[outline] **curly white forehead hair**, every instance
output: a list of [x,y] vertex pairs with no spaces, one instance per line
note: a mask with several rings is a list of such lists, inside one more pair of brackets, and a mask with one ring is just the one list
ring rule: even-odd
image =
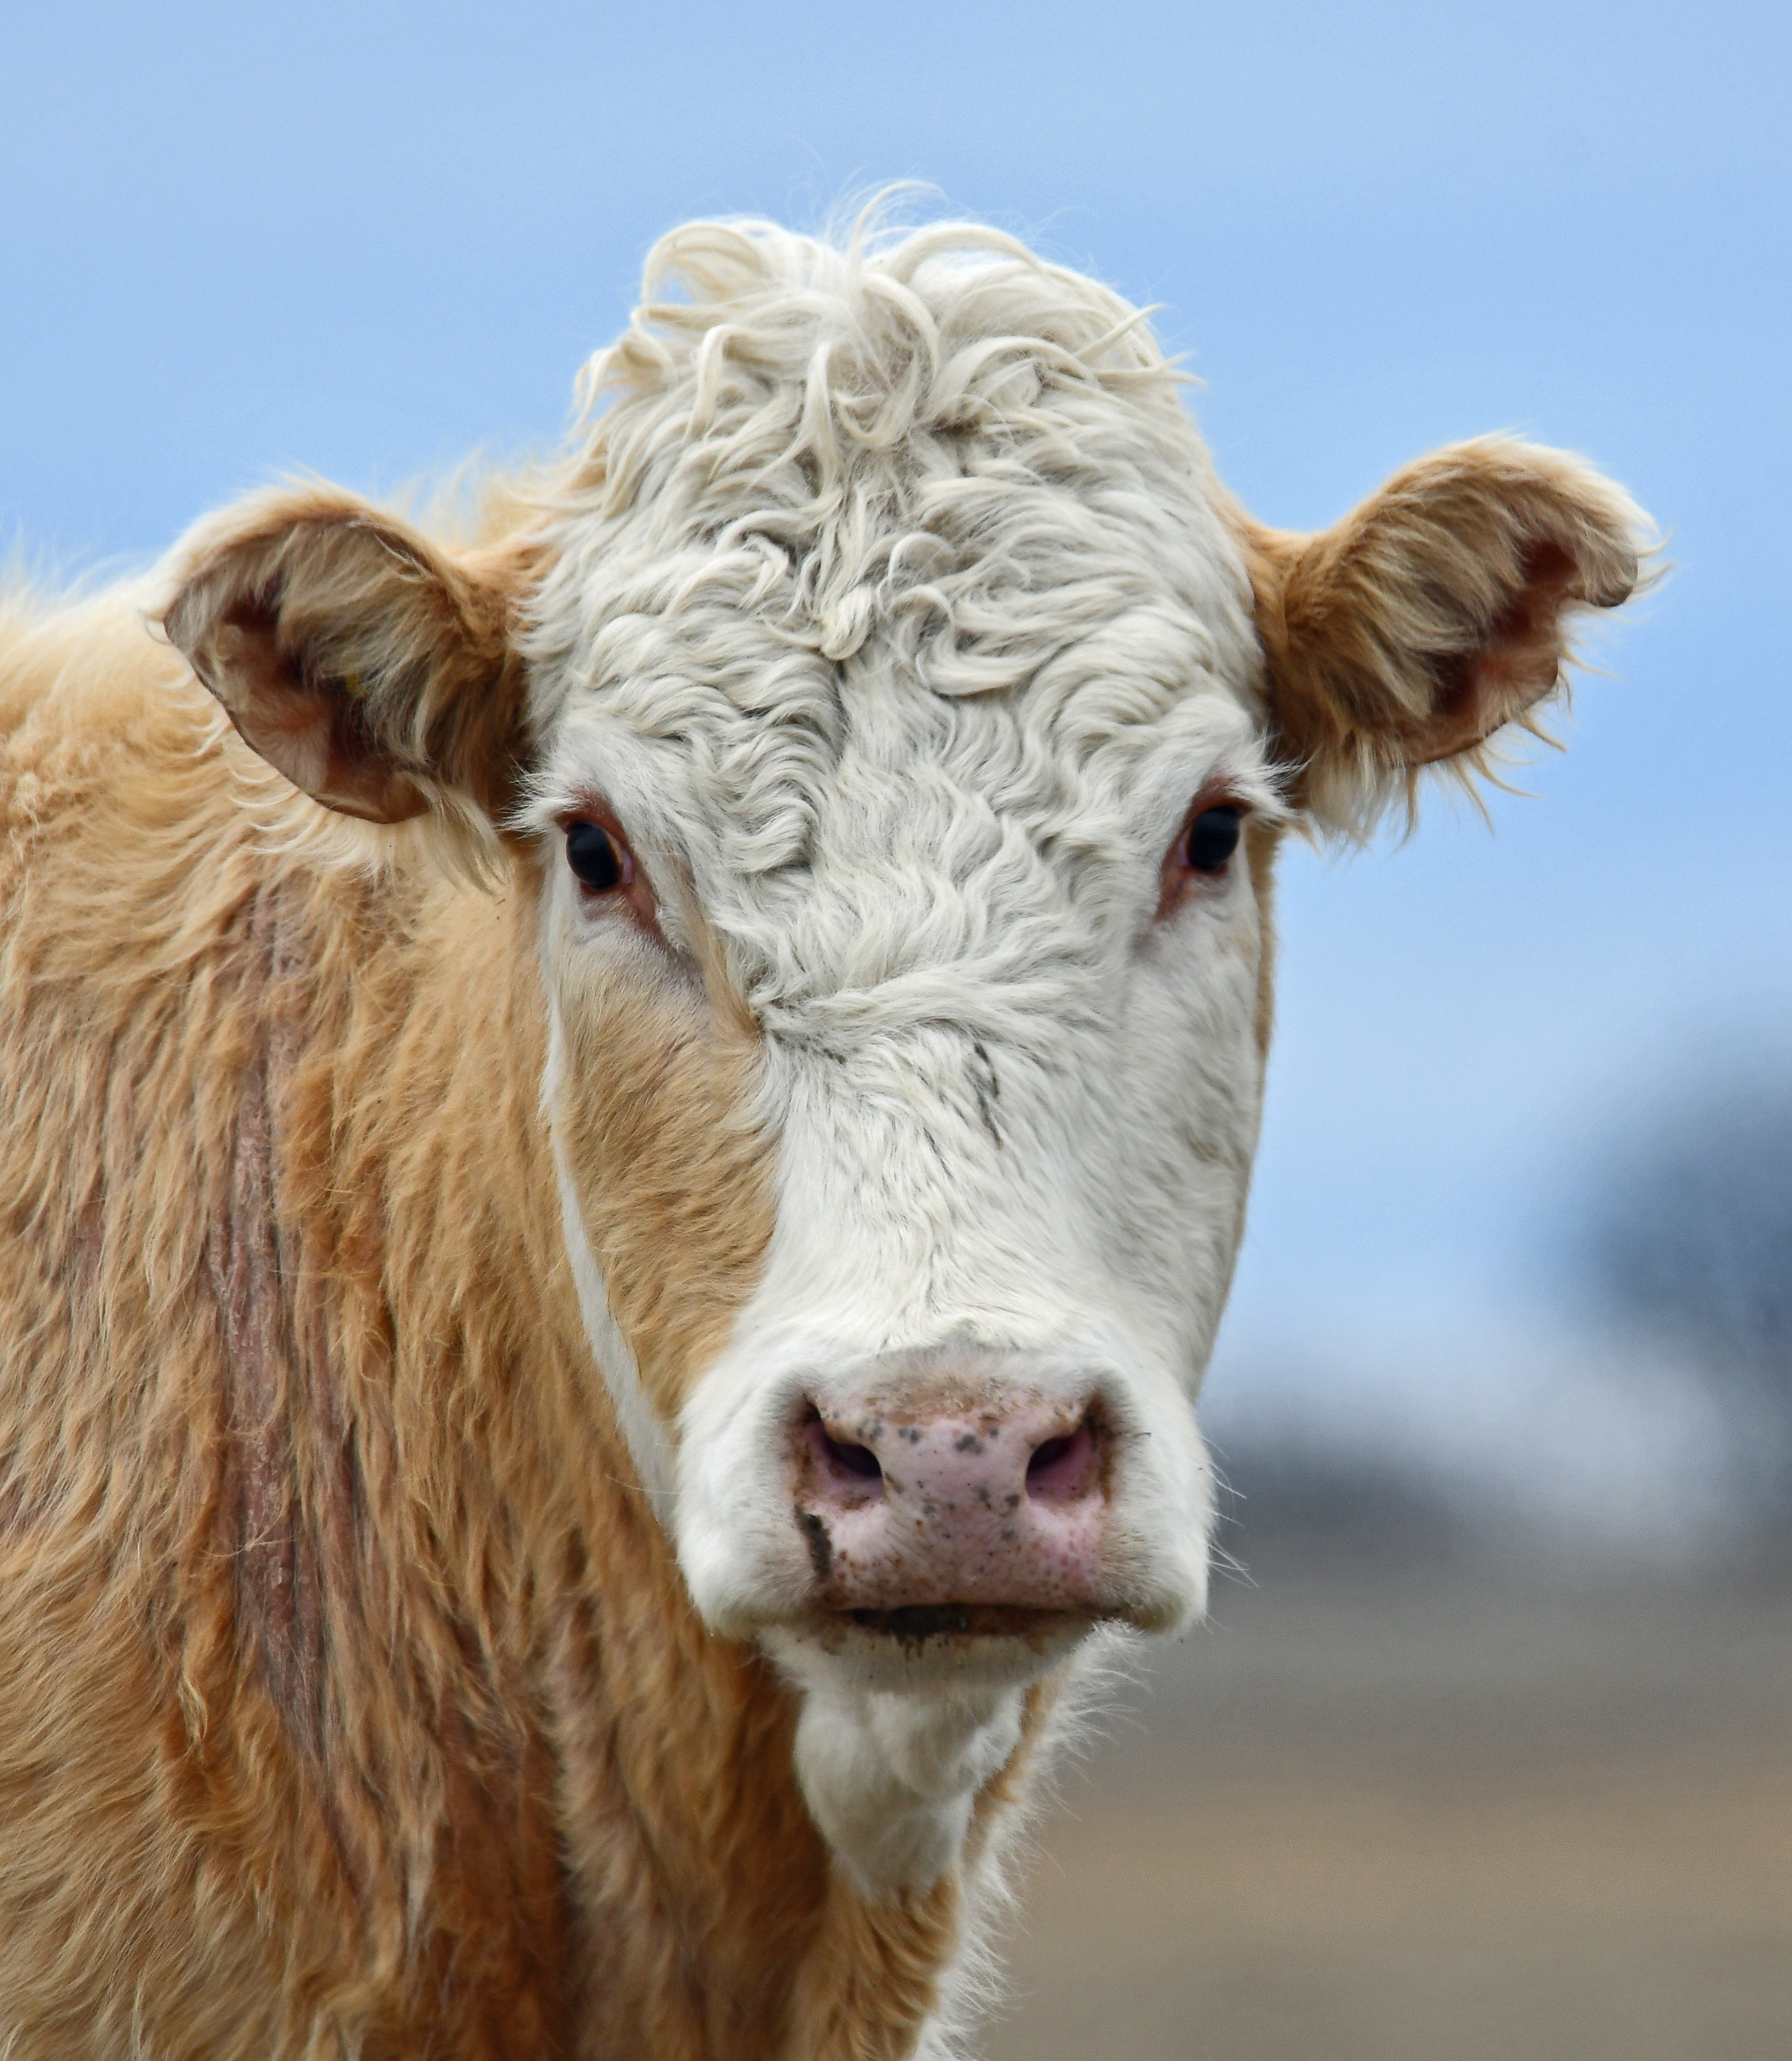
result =
[[[1260,664],[1247,574],[1207,455],[1142,313],[994,230],[954,223],[901,233],[864,217],[842,246],[759,222],[694,225],[663,240],[648,262],[645,305],[584,374],[581,447],[552,483],[549,573],[531,602],[526,638],[536,734],[560,738],[538,776],[535,820],[551,819],[598,756],[618,769],[652,738],[677,745],[649,784],[710,846],[688,854],[700,898],[719,915],[752,879],[763,951],[736,971],[762,1010],[818,976],[855,987],[964,950],[975,914],[958,890],[991,869],[1037,870],[1058,852],[1058,894],[1112,891],[1082,858],[1155,807],[1150,768],[1165,766],[1168,811],[1195,689],[1217,686],[1196,724],[1254,806],[1277,807],[1252,732]],[[877,904],[870,952],[813,951],[814,883],[790,906],[822,822],[859,849],[846,882],[862,918]],[[1026,956],[1024,918],[1006,928],[1003,951]]]

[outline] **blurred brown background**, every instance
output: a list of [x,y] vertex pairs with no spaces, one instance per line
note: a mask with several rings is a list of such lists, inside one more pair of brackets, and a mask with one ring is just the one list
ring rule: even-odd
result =
[[1115,2055],[1174,2061],[1765,2061],[1792,2054],[1792,1588],[1761,1568],[1694,1583],[1613,1579],[1583,1568],[1456,1567],[1442,1562],[1265,1569],[1255,1587],[1222,1583],[1209,1626],[1161,1658],[1119,1706],[1039,1830],[1010,1963],[1012,2004],[987,2041],[994,2061]]

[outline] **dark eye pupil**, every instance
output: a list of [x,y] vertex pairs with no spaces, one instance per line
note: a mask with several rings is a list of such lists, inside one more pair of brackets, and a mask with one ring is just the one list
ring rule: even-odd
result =
[[1240,833],[1240,818],[1238,809],[1223,806],[1204,810],[1190,824],[1186,841],[1186,862],[1193,871],[1206,874],[1217,873],[1225,866],[1237,846]]
[[608,892],[622,883],[622,864],[614,842],[600,825],[582,818],[568,826],[566,838],[566,855],[572,870],[583,885],[595,892]]

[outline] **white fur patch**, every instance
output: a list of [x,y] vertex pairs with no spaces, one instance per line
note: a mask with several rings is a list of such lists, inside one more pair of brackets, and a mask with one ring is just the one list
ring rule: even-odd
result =
[[798,1766],[817,1822],[854,1879],[875,1891],[932,1880],[956,1854],[977,1791],[1014,1748],[1029,1653],[959,1673],[925,1662],[882,1676],[806,1626],[816,1578],[789,1499],[790,1439],[805,1411],[903,1366],[972,1358],[982,1378],[1098,1405],[1112,1444],[1106,1570],[1117,1615],[1149,1629],[1179,1626],[1202,1608],[1213,1484],[1192,1409],[1232,1271],[1258,1122],[1263,917],[1243,855],[1163,914],[1164,857],[1197,794],[1278,819],[1282,806],[1261,740],[1260,663],[1248,578],[1175,378],[1134,310],[990,232],[953,230],[839,251],[765,226],[682,231],[654,261],[680,278],[591,369],[589,443],[557,482],[551,562],[525,642],[544,758],[526,819],[543,833],[581,794],[602,794],[654,882],[672,946],[694,903],[764,1043],[756,1116],[778,1151],[775,1224],[760,1284],[674,1427],[656,1422],[610,1317],[560,1155],[567,1235],[591,1337],[644,1475],[674,1483],[670,1527],[697,1607],[718,1630],[766,1640],[805,1691]]
[[1011,1757],[1020,1736],[1025,1691],[1014,1687],[931,1693],[872,1689],[842,1679],[809,1648],[774,1639],[774,1650],[806,1693],[796,1742],[796,1769],[812,1814],[842,1867],[863,1893],[878,1898],[905,1888],[926,1889],[958,1858],[977,1795]]

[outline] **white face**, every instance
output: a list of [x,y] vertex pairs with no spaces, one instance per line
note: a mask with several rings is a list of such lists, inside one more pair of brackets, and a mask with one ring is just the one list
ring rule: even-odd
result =
[[[1021,1679],[1102,1618],[1174,1627],[1202,1606],[1212,1481],[1192,1410],[1233,1267],[1258,1121],[1266,1027],[1268,858],[1282,813],[1260,741],[1249,585],[1199,442],[1153,348],[1128,338],[1074,366],[1061,347],[989,349],[989,334],[1100,338],[1117,304],[1087,283],[1019,267],[917,273],[902,290],[935,326],[842,290],[834,315],[868,325],[817,394],[814,344],[773,282],[761,306],[730,306],[730,343],[638,366],[599,430],[606,470],[570,483],[528,648],[545,758],[530,818],[547,847],[542,950],[557,1022],[546,1100],[592,1341],[706,1619],[870,1681]],[[631,880],[575,877],[566,838],[594,822]],[[692,1135],[672,1104],[701,1080],[712,1136]],[[682,1327],[666,1306],[702,1292],[708,1315]]]

